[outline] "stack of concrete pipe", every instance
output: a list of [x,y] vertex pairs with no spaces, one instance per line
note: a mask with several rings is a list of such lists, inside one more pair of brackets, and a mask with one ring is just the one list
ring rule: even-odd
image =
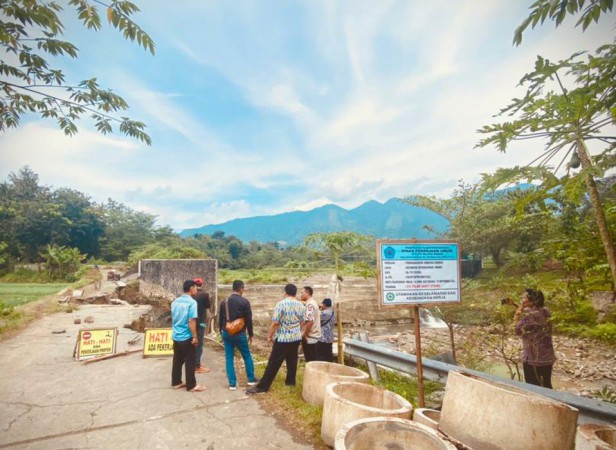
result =
[[[331,363],[312,362],[307,364],[302,395],[307,402],[318,405],[323,402],[321,434],[324,443],[339,450],[373,450],[398,448],[436,450],[453,450],[456,445],[469,449],[495,449],[520,450],[524,449],[563,450],[595,450],[616,450],[616,426],[585,424],[577,428],[578,410],[561,402],[504,384],[460,372],[450,372],[441,411],[423,408],[415,410],[412,421],[408,420],[413,409],[410,403],[395,393],[367,384],[369,376],[361,371]],[[338,377],[350,377],[360,381],[338,381]]]

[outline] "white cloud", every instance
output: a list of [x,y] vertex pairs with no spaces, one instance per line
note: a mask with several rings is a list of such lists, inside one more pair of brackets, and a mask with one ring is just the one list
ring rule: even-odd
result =
[[[555,59],[567,57],[573,48],[594,48],[613,34],[612,24],[590,27],[585,34],[566,23],[554,32],[552,23],[526,33],[522,47],[511,47],[512,31],[528,12],[523,5],[504,0],[470,4],[438,0],[427,2],[287,2],[283,4],[248,2],[241,8],[222,2],[188,2],[170,11],[167,2],[155,1],[144,4],[144,16],[158,41],[157,56],[142,67],[129,64],[130,53],[109,51],[102,39],[90,42],[87,54],[106,54],[104,65],[96,66],[97,74],[111,86],[120,86],[131,107],[130,115],[145,120],[155,141],[151,149],[119,136],[100,136],[85,128],[71,140],[53,127],[34,122],[0,136],[0,164],[7,173],[29,163],[46,184],[74,186],[100,200],[108,196],[159,216],[159,222],[180,228],[220,222],[236,217],[307,209],[331,202],[350,208],[370,199],[381,200],[414,193],[447,196],[461,177],[470,182],[498,167],[528,163],[543,145],[527,142],[504,155],[492,149],[475,149],[478,128],[495,120],[492,116],[519,92],[515,86],[522,75],[531,68],[537,53]],[[276,7],[277,14],[270,14],[268,7]]]

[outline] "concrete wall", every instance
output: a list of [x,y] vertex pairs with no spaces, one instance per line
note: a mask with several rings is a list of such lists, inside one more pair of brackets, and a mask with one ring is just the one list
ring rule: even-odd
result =
[[153,297],[173,299],[182,294],[183,281],[197,277],[204,279],[204,290],[209,293],[213,305],[216,304],[217,292],[217,260],[212,259],[202,260],[151,260],[140,260],[139,269],[139,273],[141,281],[140,286],[140,292],[147,297]]
[[[394,323],[407,323],[412,321],[412,313],[410,309],[390,308],[378,308],[376,282],[357,278],[348,277],[342,284],[340,300],[342,304],[342,319],[344,324],[351,324],[359,326],[363,324],[372,324],[384,321]],[[275,304],[284,298],[284,284],[268,285],[260,285],[246,284],[244,295],[251,303],[255,322],[260,325],[269,325]],[[314,299],[319,303],[331,294],[328,290],[329,285],[314,283],[309,280],[294,283],[298,286],[298,300],[301,288],[306,285],[311,286],[314,291]],[[221,301],[227,298],[231,293],[231,285],[219,285],[219,296]]]

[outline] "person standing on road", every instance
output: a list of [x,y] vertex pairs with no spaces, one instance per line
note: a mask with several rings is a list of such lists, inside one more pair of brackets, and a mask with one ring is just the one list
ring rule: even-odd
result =
[[[248,386],[252,386],[256,384],[258,380],[255,376],[254,371],[254,364],[249,345],[252,343],[253,335],[253,326],[251,305],[248,299],[243,297],[244,289],[244,282],[240,280],[234,280],[232,286],[233,292],[228,299],[221,303],[219,313],[219,326],[221,331],[225,352],[226,371],[230,390],[237,390],[237,382],[234,363],[235,348],[238,348],[244,361],[246,373],[248,381]],[[236,335],[230,335],[225,329],[227,322],[231,322],[242,317],[245,322],[244,326]],[[229,318],[226,313],[227,305],[229,312]],[[248,332],[248,339],[245,333]]]
[[[200,392],[206,390],[206,388],[196,383],[195,372],[195,349],[198,345],[197,324],[197,302],[192,298],[196,295],[197,289],[196,284],[194,280],[188,280],[183,283],[183,290],[184,294],[173,301],[171,305],[173,349],[172,378],[172,386],[177,389],[184,387],[191,392]],[[185,365],[185,371],[186,383],[182,382],[182,366]]]
[[203,290],[203,282],[202,278],[194,278],[197,287],[197,291],[194,298],[197,303],[198,318],[197,323],[198,346],[196,348],[196,356],[195,373],[206,373],[210,372],[210,369],[201,365],[201,361],[203,349],[206,326],[207,311],[210,307],[210,303],[209,294]]
[[316,359],[316,351],[317,343],[321,335],[321,329],[319,312],[319,308],[316,302],[312,297],[313,293],[313,289],[309,285],[302,288],[300,299],[304,303],[306,311],[304,324],[302,326],[302,348],[306,363]]
[[283,362],[286,361],[287,373],[284,385],[295,387],[298,356],[298,348],[302,338],[301,327],[305,318],[305,306],[296,299],[297,287],[293,284],[287,284],[284,289],[285,295],[284,299],[278,302],[275,307],[268,335],[268,343],[273,344],[272,350],[263,376],[257,385],[247,390],[245,394],[255,394],[267,392],[271,386]]
[[102,274],[100,268],[97,263],[94,266],[94,275],[95,277],[94,288],[97,292],[101,290],[102,280],[103,275]]
[[316,360],[319,361],[333,362],[333,349],[332,349],[334,337],[333,327],[336,321],[336,316],[334,311],[332,308],[332,300],[329,298],[325,298],[322,302],[322,309],[320,313],[321,336],[316,345]]
[[553,365],[556,359],[552,339],[552,327],[549,310],[545,306],[545,299],[542,291],[533,289],[526,289],[522,297],[522,301],[515,313],[516,326],[515,330],[517,335],[521,336],[523,345],[523,369],[526,383],[537,385],[552,389],[551,377]]

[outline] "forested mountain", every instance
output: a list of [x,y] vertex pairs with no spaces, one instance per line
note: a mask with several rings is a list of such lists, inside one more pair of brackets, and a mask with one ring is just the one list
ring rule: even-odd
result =
[[210,235],[220,230],[228,235],[234,235],[243,241],[278,242],[293,245],[301,243],[305,236],[311,233],[324,232],[351,231],[380,238],[409,238],[414,237],[423,239],[436,237],[426,227],[441,232],[448,228],[448,221],[443,217],[427,209],[408,205],[395,198],[393,198],[384,203],[369,201],[356,208],[348,210],[338,206],[330,204],[308,211],[295,211],[276,215],[237,219],[219,224],[207,225],[199,228],[183,230],[179,235],[188,237],[198,234]]

